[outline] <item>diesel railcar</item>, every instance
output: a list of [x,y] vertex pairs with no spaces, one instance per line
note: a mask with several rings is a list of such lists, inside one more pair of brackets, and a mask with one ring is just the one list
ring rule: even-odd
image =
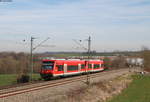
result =
[[42,65],[41,69],[40,74],[43,79],[47,80],[53,77],[62,77],[66,76],[73,75],[81,74],[89,72],[98,72],[104,70],[104,62],[101,60],[74,60],[76,59],[72,60],[51,60],[45,59],[42,61]]

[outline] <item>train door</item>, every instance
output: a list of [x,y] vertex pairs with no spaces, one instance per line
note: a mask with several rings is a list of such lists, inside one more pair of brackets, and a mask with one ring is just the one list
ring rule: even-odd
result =
[[94,68],[94,64],[92,62],[92,70],[91,70],[92,72]]
[[61,75],[59,76],[63,75],[64,65],[62,64],[57,64],[56,67],[57,68],[56,71],[57,73],[55,74]]
[[78,64],[78,72],[82,71],[81,70],[81,64]]
[[67,72],[67,64],[64,64],[64,74],[63,72],[64,76]]
[[102,67],[101,63],[99,64],[100,68]]

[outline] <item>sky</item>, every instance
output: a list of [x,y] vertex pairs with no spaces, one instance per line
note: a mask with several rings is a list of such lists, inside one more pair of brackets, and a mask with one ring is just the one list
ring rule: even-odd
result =
[[46,47],[41,46],[36,49],[35,48],[35,52],[58,51],[86,51],[82,47],[77,44],[74,40],[78,41],[83,40],[80,42],[82,46],[87,47],[87,37],[91,36],[91,45],[92,50],[96,50],[97,52],[110,51],[133,51],[140,50],[142,46],[150,47],[150,0],[12,0],[12,2],[0,2],[0,51],[30,52],[30,40],[31,36],[35,37],[34,42],[34,46],[38,45],[41,42],[49,37],[51,38],[42,44],[48,46],[44,46]]

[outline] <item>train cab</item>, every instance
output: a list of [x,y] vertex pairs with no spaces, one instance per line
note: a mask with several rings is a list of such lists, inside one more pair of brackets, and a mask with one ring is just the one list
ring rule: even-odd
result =
[[53,77],[53,73],[55,64],[55,61],[51,60],[43,60],[42,63],[40,74],[43,79],[49,78]]

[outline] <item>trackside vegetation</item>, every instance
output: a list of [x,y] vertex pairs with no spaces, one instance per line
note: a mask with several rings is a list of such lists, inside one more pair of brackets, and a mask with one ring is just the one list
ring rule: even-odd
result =
[[[17,74],[0,74],[0,86],[5,86],[15,84],[17,84],[17,80],[16,80],[18,76]],[[38,74],[33,74],[33,80],[39,80],[40,79],[40,75]]]
[[16,83],[16,79],[17,75],[15,74],[1,74],[0,77],[0,86],[10,85]]
[[150,76],[136,75],[131,76],[133,77],[133,81],[129,86],[127,89],[123,90],[123,91],[120,95],[116,96],[115,96],[110,100],[106,102],[150,102]]

